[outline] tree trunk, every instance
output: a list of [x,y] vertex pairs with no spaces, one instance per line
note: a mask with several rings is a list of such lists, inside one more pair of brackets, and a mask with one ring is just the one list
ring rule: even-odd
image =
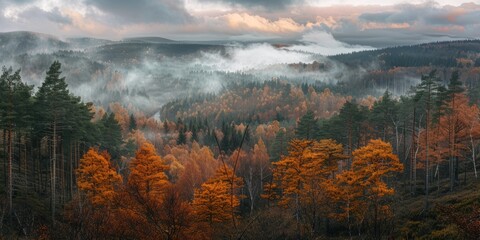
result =
[[53,142],[52,150],[51,171],[51,216],[52,224],[54,227],[55,223],[55,220],[56,194],[55,195],[56,189],[56,157],[57,137],[57,127],[56,122],[54,119],[53,126]]
[[61,194],[62,193],[60,198],[62,204],[65,203],[65,198],[66,194],[65,189],[65,165],[64,152],[63,139],[60,139],[60,174],[59,172],[61,179],[60,177],[60,181],[61,187],[60,185],[61,190]]
[[429,138],[428,134],[429,134],[430,113],[431,90],[431,85],[429,85],[428,92],[426,119],[426,150],[425,175],[425,213],[427,213],[429,208],[429,186],[430,188],[429,181]]
[[73,199],[73,164],[73,152],[72,143],[70,143],[69,146],[69,153],[70,151],[69,158],[69,194],[70,200]]
[[8,167],[7,171],[8,173],[8,177],[7,175],[8,182],[7,186],[8,186],[7,190],[8,200],[8,208],[7,206],[8,211],[8,215],[10,223],[11,223],[12,219],[13,207],[13,176],[12,178],[13,170],[12,172],[13,165],[12,167],[13,161],[13,145],[12,132],[12,128],[11,124],[9,124],[8,137]]
[[7,130],[5,129],[3,129],[3,142],[2,140],[3,146],[4,160],[3,164],[3,168],[4,184],[5,190],[6,192],[8,188],[7,173],[8,154],[8,152],[7,145],[8,147],[7,140]]
[[478,178],[476,166],[476,157],[475,146],[471,131],[470,132],[470,140],[472,151],[472,159],[474,171],[475,176],[476,180]]
[[415,136],[416,136],[415,130],[416,118],[416,108],[414,107],[413,111],[413,115],[412,134],[411,152],[410,165],[410,169],[411,189],[411,194],[414,195],[416,191],[416,152],[415,154],[416,146],[416,140]]

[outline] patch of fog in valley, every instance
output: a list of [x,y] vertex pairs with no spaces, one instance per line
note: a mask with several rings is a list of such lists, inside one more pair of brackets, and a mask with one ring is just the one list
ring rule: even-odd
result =
[[[22,69],[22,76],[24,80],[37,86],[41,84],[51,62],[58,60],[62,63],[63,73],[72,92],[87,101],[106,106],[108,103],[116,101],[133,106],[150,114],[156,113],[161,106],[169,101],[194,95],[220,92],[229,81],[263,81],[273,79],[279,79],[294,82],[320,82],[332,84],[339,82],[361,77],[367,70],[360,68],[348,68],[342,64],[331,60],[324,56],[335,54],[372,49],[370,47],[350,45],[336,41],[331,35],[320,32],[312,32],[305,35],[300,42],[278,46],[267,43],[236,43],[226,44],[216,49],[201,50],[190,53],[183,53],[181,42],[165,46],[181,50],[182,54],[171,54],[165,55],[152,53],[149,49],[142,52],[130,52],[132,45],[128,45],[124,48],[113,48],[108,52],[110,42],[104,42],[104,48],[98,46],[98,40],[88,48],[88,41],[84,43],[84,49],[78,49],[79,44],[71,44],[73,50],[66,49],[39,52],[34,49],[27,53],[7,59],[0,60],[0,65],[10,66]],[[303,68],[304,64],[317,64],[322,68],[306,70]],[[47,49],[51,44],[46,45],[42,35],[42,41],[35,44],[41,49]],[[63,44],[54,42],[63,47]]]

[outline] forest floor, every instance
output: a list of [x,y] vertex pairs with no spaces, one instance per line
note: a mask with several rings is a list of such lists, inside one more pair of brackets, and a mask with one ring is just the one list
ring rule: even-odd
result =
[[450,191],[450,182],[448,179],[432,182],[429,197],[429,211],[425,213],[425,200],[424,189],[421,182],[417,187],[422,189],[414,197],[409,191],[405,191],[398,199],[396,208],[397,218],[395,235],[403,239],[466,239],[464,233],[464,229],[456,223],[452,218],[457,214],[462,214],[466,215],[471,214],[473,209],[480,207],[480,176],[476,179],[473,173],[467,173],[467,175],[459,174],[459,181],[457,181],[453,191]]

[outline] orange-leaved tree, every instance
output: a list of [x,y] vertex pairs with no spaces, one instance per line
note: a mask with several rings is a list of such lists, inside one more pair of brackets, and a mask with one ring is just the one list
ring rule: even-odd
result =
[[168,166],[164,164],[163,160],[157,154],[155,148],[151,143],[145,142],[137,152],[135,157],[130,164],[130,174],[128,178],[128,183],[129,189],[137,192],[140,196],[150,198],[160,198],[169,184],[167,176],[165,173],[168,169]]
[[[319,222],[333,211],[329,204],[328,190],[333,181],[328,181],[335,177],[335,173],[338,169],[339,162],[347,158],[343,153],[343,147],[333,140],[324,140],[316,141],[295,139],[290,142],[289,154],[278,162],[274,164],[274,180],[277,184],[269,183],[265,187],[271,193],[277,193],[271,189],[274,186],[279,187],[281,194],[279,205],[295,210],[297,225],[297,232],[300,233],[300,220],[304,221],[311,232],[317,232],[319,229]],[[264,197],[271,199],[268,193]]]
[[377,140],[370,140],[367,145],[354,151],[353,154],[352,170],[359,179],[357,179],[363,188],[363,197],[367,204],[368,209],[373,210],[373,228],[375,236],[379,237],[379,219],[388,216],[390,212],[390,210],[387,197],[394,194],[394,189],[387,184],[387,179],[395,174],[403,171],[403,165],[399,160],[398,156],[394,154],[391,144],[389,144],[379,139]]
[[106,152],[99,153],[97,149],[91,148],[80,160],[78,169],[77,170],[77,185],[80,190],[86,193],[87,196],[94,205],[105,205],[112,201],[116,193],[116,190],[122,182],[121,176],[115,171],[110,162],[110,155]]
[[[201,222],[206,222],[211,225],[215,223],[225,222],[235,217],[232,213],[236,213],[236,209],[239,205],[241,196],[238,195],[238,191],[243,187],[243,179],[233,175],[233,171],[230,167],[224,166],[218,168],[214,176],[206,182],[202,184],[201,188],[195,190],[194,198],[192,204],[197,220]],[[233,180],[234,195],[231,194],[232,184],[232,178]]]
[[330,217],[340,222],[345,222],[347,223],[350,236],[352,236],[352,226],[356,225],[360,234],[360,228],[364,221],[367,209],[366,202],[362,199],[364,192],[364,185],[361,180],[361,176],[356,173],[352,170],[347,170],[339,174],[327,190],[330,200],[335,204],[337,211],[330,214]]
[[[165,173],[168,169],[161,157],[157,155],[155,148],[152,144],[145,142],[139,149],[130,163],[130,173],[128,179],[127,189],[121,202],[122,206],[122,215],[125,226],[127,236],[134,238],[149,239],[158,239],[170,236],[167,231],[171,226],[165,220],[164,201],[171,185]],[[175,196],[175,201],[180,200]]]
[[96,148],[91,148],[80,160],[78,168],[76,172],[77,176],[77,185],[82,194],[77,195],[70,203],[65,206],[65,219],[71,226],[69,234],[73,238],[80,238],[80,236],[87,238],[111,238],[116,235],[117,226],[115,222],[117,212],[115,202],[121,188],[122,178],[111,165],[110,156],[107,152],[98,152]]

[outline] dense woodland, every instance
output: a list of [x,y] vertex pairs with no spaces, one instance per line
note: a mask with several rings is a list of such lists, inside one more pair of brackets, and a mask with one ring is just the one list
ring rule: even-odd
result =
[[410,87],[401,98],[387,90],[381,97],[366,96],[355,98],[333,88],[309,83],[295,84],[277,79],[261,83],[244,81],[230,84],[218,95],[201,95],[169,102],[161,110],[162,119],[151,117],[137,108],[113,101],[107,106],[86,103],[70,92],[60,62],[55,61],[47,70],[42,84],[36,89],[22,81],[20,70],[4,68],[0,77],[0,168],[0,232],[5,238],[64,239],[307,239],[330,238],[383,239],[391,237],[441,239],[474,239],[480,236],[477,160],[480,143],[480,122],[478,104],[478,86],[472,83],[475,75],[464,75],[477,67],[453,68],[438,72],[430,65],[417,86]]

